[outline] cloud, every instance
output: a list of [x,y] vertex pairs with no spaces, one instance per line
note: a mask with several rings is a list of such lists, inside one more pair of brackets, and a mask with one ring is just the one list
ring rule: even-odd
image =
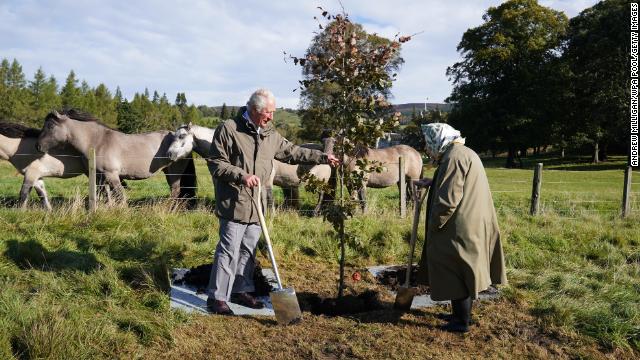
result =
[[[299,67],[284,62],[284,52],[302,56],[318,28],[313,16],[319,16],[317,5],[334,13],[340,10],[339,2],[330,0],[308,1],[275,0],[268,2],[253,0],[237,2],[229,0],[119,1],[23,0],[8,0],[0,4],[0,49],[3,57],[19,60],[28,79],[41,66],[46,73],[55,75],[60,84],[72,68],[80,79],[85,79],[93,86],[103,82],[112,90],[119,86],[127,98],[147,88],[166,94],[171,99],[179,92],[185,92],[190,103],[216,105],[225,102],[229,105],[242,105],[254,88],[270,87],[279,99],[278,106],[297,107],[298,94],[292,92],[301,76]],[[482,16],[488,7],[499,5],[499,1],[468,1],[459,2],[414,0],[375,2],[360,0],[343,0],[345,10],[368,31],[391,37],[398,33],[405,34],[421,33],[404,45],[402,54],[406,62],[393,89],[396,102],[442,101],[450,94],[451,86],[445,75],[446,67],[460,59],[455,49],[465,29],[482,24]],[[540,1],[544,5],[565,11],[571,17],[596,1],[558,1]]]

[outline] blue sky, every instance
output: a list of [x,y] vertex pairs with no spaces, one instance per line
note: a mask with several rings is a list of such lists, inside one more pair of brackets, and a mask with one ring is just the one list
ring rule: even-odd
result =
[[[147,88],[166,94],[173,101],[177,92],[185,92],[189,103],[212,105],[239,105],[244,103],[253,90],[259,87],[272,88],[280,106],[298,107],[298,92],[292,92],[301,77],[299,67],[284,62],[283,51],[302,56],[318,26],[313,16],[319,16],[318,5],[334,13],[341,9],[338,0],[261,1],[257,0],[171,0],[112,1],[34,0],[1,0],[0,7],[0,58],[16,59],[22,64],[26,77],[30,80],[39,66],[49,75],[54,75],[61,84],[71,69],[93,87],[103,82],[113,91],[118,85],[128,99]],[[393,87],[394,103],[421,102],[443,102],[452,89],[445,74],[446,68],[460,59],[456,47],[464,31],[482,23],[482,16],[488,7],[499,5],[501,1],[396,0],[392,1],[341,0],[345,10],[368,30],[386,36],[423,32],[404,45],[402,52],[405,62]],[[594,4],[595,0],[539,0],[540,4],[565,12],[570,18]]]

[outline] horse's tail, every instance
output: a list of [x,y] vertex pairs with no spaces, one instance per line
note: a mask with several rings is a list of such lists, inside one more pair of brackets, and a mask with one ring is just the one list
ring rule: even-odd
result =
[[197,186],[197,181],[194,161],[192,155],[184,159],[187,163],[182,175],[180,179],[180,193],[179,197],[187,201],[189,207],[195,205],[196,190]]

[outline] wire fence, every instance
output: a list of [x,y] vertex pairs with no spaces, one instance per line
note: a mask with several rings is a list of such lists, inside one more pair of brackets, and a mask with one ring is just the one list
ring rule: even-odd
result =
[[[609,216],[623,215],[623,190],[625,175],[623,170],[583,171],[557,170],[545,170],[541,184],[541,192],[539,196],[539,212],[573,218],[581,214],[601,214]],[[170,198],[171,190],[165,178],[167,176],[181,176],[185,174],[170,172],[165,173],[160,171],[145,180],[124,180],[126,195],[129,207],[140,208],[152,205],[165,205],[171,207],[176,200],[192,204],[187,208],[192,211],[212,211],[215,206],[215,198],[213,184],[204,158],[195,157],[197,186],[183,186],[181,190],[191,190],[196,193],[195,197]],[[528,212],[531,205],[532,196],[533,172],[529,170],[507,170],[487,169],[495,207],[498,212]],[[89,190],[87,172],[65,172],[65,179],[50,177],[45,179],[49,199],[57,206],[71,202],[86,201]],[[274,186],[274,209],[293,211],[306,215],[313,214],[318,200],[317,195],[306,192],[301,185],[297,194]],[[0,204],[4,206],[18,206],[22,175],[4,161],[0,167]],[[367,205],[371,210],[398,212],[401,205],[398,187],[393,186],[385,189],[367,189]],[[627,204],[629,213],[637,213],[640,209],[640,180],[633,181],[629,175]],[[389,171],[398,171],[403,164],[399,161],[385,164]],[[105,193],[107,186],[98,180],[97,188],[98,194]],[[37,202],[39,197],[31,193],[29,200],[30,204]],[[99,203],[104,204],[105,195],[99,195]],[[84,158],[77,155],[55,155],[69,157]],[[154,159],[166,159],[166,157],[157,157]],[[27,156],[31,154],[17,154]],[[409,200],[408,207],[412,206]]]

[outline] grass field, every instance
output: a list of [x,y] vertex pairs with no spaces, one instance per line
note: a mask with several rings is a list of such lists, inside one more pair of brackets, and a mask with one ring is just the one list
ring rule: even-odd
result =
[[[317,358],[321,359],[368,358],[637,358],[640,354],[640,172],[634,172],[630,218],[620,219],[624,159],[593,166],[576,159],[531,158],[525,166],[541,161],[546,164],[542,182],[541,216],[528,216],[532,170],[508,170],[497,167],[504,159],[486,162],[504,242],[510,286],[504,287],[500,301],[478,304],[473,311],[478,323],[467,336],[442,333],[436,326],[444,323],[435,316],[443,307],[402,314],[390,310],[393,298],[387,296],[385,310],[345,317],[326,317],[307,314],[300,325],[279,328],[271,318],[200,316],[169,310],[166,268],[195,266],[209,261],[217,240],[217,219],[210,213],[213,194],[210,177],[202,161],[197,162],[199,204],[195,211],[173,211],[167,199],[168,189],[161,175],[145,181],[129,181],[130,208],[100,208],[94,215],[84,212],[87,179],[83,176],[68,180],[47,179],[48,192],[55,198],[53,213],[41,211],[34,196],[27,211],[13,208],[22,179],[8,163],[0,163],[0,287],[0,358],[28,359],[157,358],[196,358]],[[338,247],[329,224],[292,211],[280,211],[268,219],[277,256],[281,259],[284,281],[299,291],[334,296],[336,289]],[[404,262],[412,220],[397,217],[397,189],[370,190],[370,213],[351,219],[348,229],[358,236],[360,246],[348,252],[348,274],[369,265]],[[383,289],[367,275],[360,283],[347,282],[353,290]],[[303,210],[312,209],[314,197],[303,192]],[[261,253],[258,257],[265,266],[268,262]]]

